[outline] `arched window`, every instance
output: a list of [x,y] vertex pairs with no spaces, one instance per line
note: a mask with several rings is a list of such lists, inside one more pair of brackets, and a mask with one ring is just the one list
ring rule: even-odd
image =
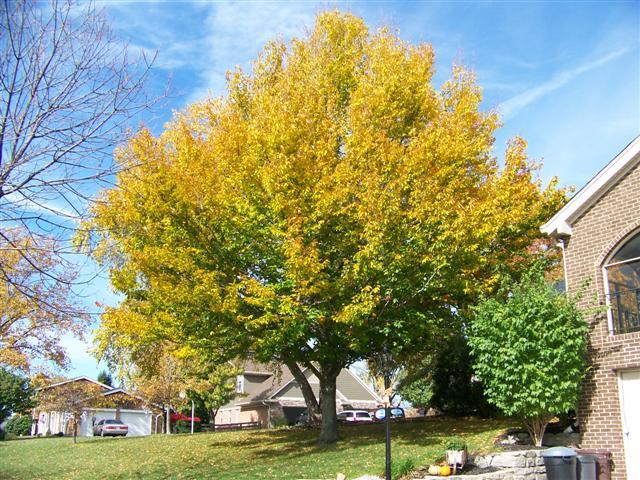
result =
[[637,233],[622,245],[605,266],[605,278],[607,286],[607,294],[610,311],[611,326],[614,334],[627,333],[640,330],[640,233]]

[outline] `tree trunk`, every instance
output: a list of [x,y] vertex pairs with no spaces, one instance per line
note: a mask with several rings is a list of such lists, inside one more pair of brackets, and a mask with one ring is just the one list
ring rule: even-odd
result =
[[73,442],[74,444],[77,443],[77,427],[78,423],[74,418],[73,421]]
[[323,368],[322,375],[320,379],[320,408],[322,416],[321,421],[321,429],[320,436],[318,440],[318,444],[329,444],[337,442],[338,438],[337,425],[336,402],[336,380],[338,374],[334,372],[334,369],[330,369],[326,372]]
[[544,433],[549,422],[553,417],[550,415],[541,415],[543,416],[531,417],[526,417],[522,420],[532,440],[536,446],[541,447]]
[[215,432],[215,421],[219,408],[215,408],[217,409],[211,409],[210,414],[211,414],[210,423],[210,431]]
[[309,422],[310,425],[318,425],[320,418],[320,407],[313,391],[305,375],[298,365],[294,362],[285,362],[285,364],[289,369],[300,387],[307,407]]

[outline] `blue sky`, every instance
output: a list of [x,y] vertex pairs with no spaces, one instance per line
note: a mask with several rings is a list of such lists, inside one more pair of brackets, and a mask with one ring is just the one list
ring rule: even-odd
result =
[[[173,93],[167,105],[144,120],[158,132],[172,112],[209,95],[224,95],[226,71],[239,65],[247,69],[265,42],[279,35],[287,39],[304,34],[313,24],[315,13],[328,9],[340,9],[363,17],[371,28],[387,25],[396,28],[403,39],[414,43],[427,42],[433,44],[437,59],[436,86],[447,80],[453,63],[461,63],[474,70],[484,91],[484,109],[497,109],[502,115],[503,126],[496,136],[496,155],[501,156],[508,139],[518,134],[528,140],[530,156],[543,162],[542,177],[546,181],[556,175],[562,184],[581,187],[640,132],[640,1],[591,1],[401,2],[142,2],[112,1],[102,3],[116,33],[129,42],[132,50],[159,51],[152,84],[160,88],[170,77]],[[66,343],[73,362],[72,374],[96,375],[96,364],[82,343],[67,338]],[[103,279],[92,286],[92,299],[113,303],[115,299]]]

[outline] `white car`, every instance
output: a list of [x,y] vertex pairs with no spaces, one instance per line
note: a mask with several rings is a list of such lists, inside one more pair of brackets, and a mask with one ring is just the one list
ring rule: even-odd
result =
[[354,422],[372,422],[373,420],[369,412],[362,410],[344,410],[337,415],[339,422],[349,423]]
[[119,420],[111,419],[103,419],[96,423],[93,428],[93,436],[126,436],[128,432],[128,426]]

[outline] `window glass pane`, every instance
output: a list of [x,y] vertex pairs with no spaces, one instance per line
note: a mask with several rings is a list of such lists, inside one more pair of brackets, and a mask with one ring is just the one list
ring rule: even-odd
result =
[[609,263],[613,263],[640,257],[640,233],[638,233],[625,244],[614,256]]
[[640,261],[636,261],[612,266],[607,268],[609,287],[609,292],[612,293],[618,292],[624,290],[640,288]]
[[607,267],[607,276],[609,292],[608,298],[612,316],[614,333],[626,333],[640,330],[640,260],[614,265]]

